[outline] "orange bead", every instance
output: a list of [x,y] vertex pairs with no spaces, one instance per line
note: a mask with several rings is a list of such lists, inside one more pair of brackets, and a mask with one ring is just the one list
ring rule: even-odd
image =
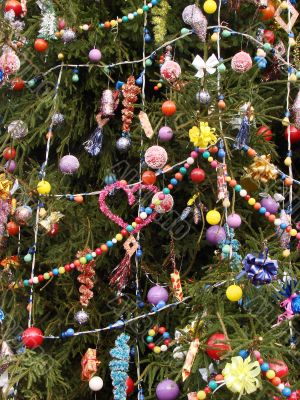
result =
[[285,177],[284,184],[287,186],[291,186],[293,183],[293,179],[288,177],[286,179]]
[[250,147],[247,151],[247,154],[251,157],[255,157],[257,154],[255,150],[251,148]]
[[233,179],[229,181],[229,185],[232,187],[235,187],[237,185],[237,181]]
[[79,260],[75,260],[74,263],[75,266],[78,267],[81,265],[80,261]]
[[48,140],[53,138],[53,133],[54,132],[50,131],[46,134],[46,139]]
[[182,181],[183,177],[183,175],[179,172],[175,174],[175,179],[179,180],[177,181]]
[[55,35],[58,39],[61,35],[61,34],[58,30],[56,33],[55,31]]
[[127,185],[127,181],[125,180],[120,180],[120,183],[123,185]]
[[80,204],[81,203],[83,203],[84,199],[82,195],[78,195],[74,196],[74,201]]
[[118,23],[122,23],[122,18],[118,18],[117,22],[118,20]]
[[155,183],[157,178],[155,172],[148,170],[142,174],[142,181],[144,184],[148,184],[151,185]]
[[216,146],[212,146],[209,150],[210,153],[213,154],[217,153],[218,151],[218,147]]
[[258,202],[256,202],[253,207],[255,210],[259,210],[261,208],[261,204]]
[[100,248],[102,251],[103,252],[107,252],[108,250],[108,248],[106,244],[102,244],[100,247]]
[[268,218],[269,222],[273,223],[275,221],[276,217],[274,214],[271,214],[271,216],[270,214]]
[[224,379],[223,375],[221,374],[217,374],[219,375],[216,375],[214,379],[216,382],[223,381]]
[[173,189],[173,185],[172,184],[168,184],[168,187],[171,191]]
[[278,386],[281,382],[281,379],[278,377],[274,377],[271,381],[271,382],[274,386]]
[[111,23],[108,21],[107,20],[104,24],[104,28],[110,29],[109,28],[111,27]]
[[224,100],[219,100],[218,103],[218,107],[220,110],[224,110],[226,107],[226,102],[225,104]]
[[164,172],[168,170],[168,173],[172,171],[171,170],[170,168],[173,168],[170,166],[172,165],[166,164],[163,169]]

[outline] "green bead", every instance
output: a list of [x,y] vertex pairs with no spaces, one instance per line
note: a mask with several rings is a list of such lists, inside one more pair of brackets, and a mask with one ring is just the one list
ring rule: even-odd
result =
[[134,230],[133,226],[129,225],[126,227],[126,229],[128,232],[132,232]]
[[44,275],[43,275],[45,280],[49,280],[50,278],[50,277],[49,273],[44,273]]
[[84,257],[86,257],[86,259],[88,262],[92,260],[93,258],[94,257],[90,254],[88,254]]
[[145,12],[149,11],[149,8],[146,4],[145,6],[144,4],[143,9]]
[[187,28],[182,28],[181,31],[181,35],[185,35],[185,34],[189,33],[189,29]]
[[222,247],[222,252],[225,254],[229,254],[230,252],[230,246],[227,244]]
[[263,45],[263,49],[267,51],[273,50],[272,49],[272,47],[270,43],[264,43]]
[[24,257],[24,261],[27,262],[31,262],[32,261],[32,257],[31,254],[26,254]]
[[227,38],[231,36],[231,32],[225,29],[225,30],[222,31],[222,37]]
[[202,155],[204,159],[208,159],[210,156],[210,152],[206,151],[202,154]]
[[181,174],[186,174],[187,173],[187,169],[185,167],[181,167],[179,171],[180,171]]
[[23,281],[24,286],[29,286],[29,279],[28,281],[27,279]]
[[166,188],[164,188],[163,191],[164,194],[169,194],[170,193],[170,189]]
[[34,87],[36,82],[34,81],[36,80],[32,79],[27,82],[28,87],[32,88],[33,87]]
[[152,60],[151,59],[147,59],[146,62],[146,66],[152,66]]
[[222,64],[219,64],[217,68],[220,73],[227,71],[226,70],[226,65],[225,67],[224,63],[220,63]]
[[103,70],[105,74],[109,74],[110,73],[110,69],[108,67],[104,67]]
[[241,185],[236,185],[234,189],[235,189],[236,192],[240,192],[242,188]]
[[79,261],[80,261],[81,264],[86,264],[87,262],[87,261],[86,257],[80,257]]
[[296,76],[299,80],[300,76],[300,71],[297,71],[296,74]]
[[76,83],[77,82],[79,81],[79,76],[76,74],[75,73],[72,77],[72,81]]

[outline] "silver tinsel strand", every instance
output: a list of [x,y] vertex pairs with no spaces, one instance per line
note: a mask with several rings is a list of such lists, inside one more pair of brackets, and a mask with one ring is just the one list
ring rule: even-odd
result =
[[53,4],[51,0],[38,0],[37,3],[41,11],[42,17],[40,28],[38,37],[43,38],[46,40],[55,39],[57,39],[55,35],[55,34],[57,30],[57,20]]

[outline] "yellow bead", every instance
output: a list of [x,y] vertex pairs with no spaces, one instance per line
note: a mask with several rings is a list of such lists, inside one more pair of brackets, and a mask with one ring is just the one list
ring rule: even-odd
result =
[[206,0],[203,6],[204,11],[208,14],[213,14],[217,9],[217,3],[213,0]]
[[159,354],[161,352],[161,348],[159,346],[155,346],[153,350],[155,352],[153,353]]
[[139,8],[138,10],[137,8],[137,14],[142,15],[143,13],[143,9]]
[[286,157],[285,161],[284,159],[284,164],[287,166],[291,166],[292,162],[292,161],[291,157]]
[[216,225],[220,222],[221,218],[221,217],[220,213],[216,210],[212,210],[208,212],[206,216],[206,221],[211,225]]
[[296,42],[294,38],[289,38],[289,44],[292,48],[293,47],[296,45]]
[[154,329],[150,329],[148,332],[148,335],[151,336],[155,336],[156,333]]
[[216,32],[212,34],[211,37],[211,41],[213,42],[217,42],[219,39],[219,34]]
[[290,236],[296,236],[298,232],[297,231],[296,229],[291,229],[290,233],[289,231]]
[[132,222],[131,224],[135,229],[137,225],[137,223],[136,222]]
[[229,176],[226,177],[226,182],[227,182],[231,181],[231,177]]
[[231,204],[229,200],[230,199],[224,199],[222,205],[224,205],[222,206],[226,208],[230,207],[230,203]]
[[285,251],[284,249],[282,253],[283,257],[289,257],[290,253],[290,250],[289,249],[285,249]]
[[275,371],[271,369],[266,372],[266,377],[269,379],[273,379],[276,375]]
[[116,20],[112,20],[110,21],[111,27],[113,27],[117,25],[117,21]]
[[65,268],[63,267],[59,267],[58,272],[59,270],[59,274],[64,274],[65,272]]
[[209,156],[211,157],[208,157],[207,161],[210,162],[214,161],[213,160],[213,157]]
[[293,82],[297,81],[297,77],[296,74],[292,73],[289,75],[289,76],[288,80]]
[[162,87],[162,83],[159,82],[157,85],[158,88],[161,88]]
[[37,190],[39,194],[44,194],[42,195],[49,194],[51,190],[51,186],[49,182],[43,180],[39,182],[37,186]]
[[116,234],[115,238],[116,238],[117,241],[122,241],[123,240],[123,236],[120,234]]
[[288,117],[284,117],[282,120],[282,124],[283,126],[287,126],[291,123],[290,122]]
[[248,204],[252,206],[253,205],[257,202],[256,201],[254,198],[250,198],[248,201]]
[[283,8],[283,10],[288,8],[287,0],[286,2],[285,0],[281,2],[279,6],[282,10]]
[[158,205],[162,202],[158,199],[154,199],[153,203],[154,205]]
[[205,392],[201,390],[201,391],[198,392],[197,395],[198,400],[201,400],[206,399],[206,394]]
[[243,292],[240,286],[236,285],[231,285],[227,288],[226,292],[226,296],[230,301],[235,302],[239,301],[242,298]]
[[63,60],[64,58],[64,54],[63,53],[59,53],[57,57],[59,61],[60,60]]

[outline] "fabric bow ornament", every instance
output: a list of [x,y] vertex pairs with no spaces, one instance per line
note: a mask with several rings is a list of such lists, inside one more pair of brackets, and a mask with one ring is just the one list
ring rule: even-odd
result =
[[205,70],[208,74],[212,74],[216,72],[216,67],[219,63],[219,62],[217,58],[213,53],[207,60],[206,62],[203,60],[201,56],[197,55],[193,61],[192,65],[196,68],[198,72],[194,75],[198,78],[202,78],[204,76],[204,72]]
[[243,262],[244,270],[243,272],[247,274],[248,279],[256,286],[264,284],[268,284],[277,277],[278,269],[278,264],[277,260],[272,260],[268,258],[264,257],[261,252],[258,258],[253,255],[249,254],[244,258]]

